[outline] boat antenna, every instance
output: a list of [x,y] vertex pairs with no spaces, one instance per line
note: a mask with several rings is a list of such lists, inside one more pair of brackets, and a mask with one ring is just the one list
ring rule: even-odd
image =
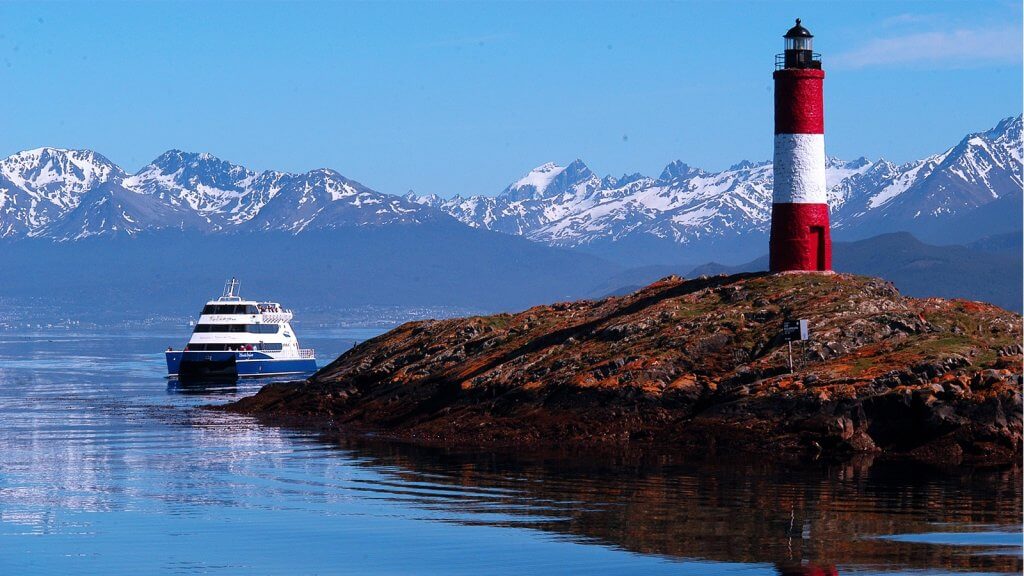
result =
[[238,294],[240,283],[234,276],[226,284],[224,290],[222,298],[227,299],[237,299],[239,298]]

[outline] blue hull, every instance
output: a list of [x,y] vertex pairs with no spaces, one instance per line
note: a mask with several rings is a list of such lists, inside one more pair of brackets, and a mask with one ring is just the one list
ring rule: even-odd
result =
[[165,353],[169,375],[181,377],[191,376],[202,377],[247,377],[292,374],[312,373],[317,370],[315,359],[276,359],[258,352],[185,352],[177,351]]

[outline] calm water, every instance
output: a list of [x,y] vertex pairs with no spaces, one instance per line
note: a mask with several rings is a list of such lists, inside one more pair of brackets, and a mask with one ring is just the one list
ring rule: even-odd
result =
[[[0,336],[0,574],[334,574],[338,573],[509,574],[815,574],[870,574],[1021,573],[1021,470],[945,472],[924,467],[871,464],[781,466],[746,458],[731,462],[691,462],[634,454],[572,456],[565,454],[462,454],[379,441],[325,439],[313,434],[260,427],[248,419],[196,409],[255,392],[260,383],[190,389],[167,385],[161,351],[182,335],[52,335],[29,337]],[[326,360],[349,346],[347,338],[365,339],[366,331],[302,336]]]

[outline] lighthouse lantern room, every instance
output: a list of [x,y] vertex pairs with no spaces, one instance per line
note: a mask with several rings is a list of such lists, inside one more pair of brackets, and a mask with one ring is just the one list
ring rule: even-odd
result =
[[824,76],[819,55],[813,52],[813,36],[797,19],[796,25],[785,34],[785,52],[776,58],[775,97],[774,184],[770,241],[770,270],[774,272],[799,271],[827,271],[831,269],[831,241],[825,177],[824,133],[822,88]]

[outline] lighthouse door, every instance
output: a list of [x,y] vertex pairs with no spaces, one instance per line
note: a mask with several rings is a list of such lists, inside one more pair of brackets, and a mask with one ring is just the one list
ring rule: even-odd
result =
[[810,244],[812,247],[812,260],[818,271],[823,271],[826,269],[825,258],[826,253],[825,246],[825,234],[824,227],[818,226],[810,226]]

